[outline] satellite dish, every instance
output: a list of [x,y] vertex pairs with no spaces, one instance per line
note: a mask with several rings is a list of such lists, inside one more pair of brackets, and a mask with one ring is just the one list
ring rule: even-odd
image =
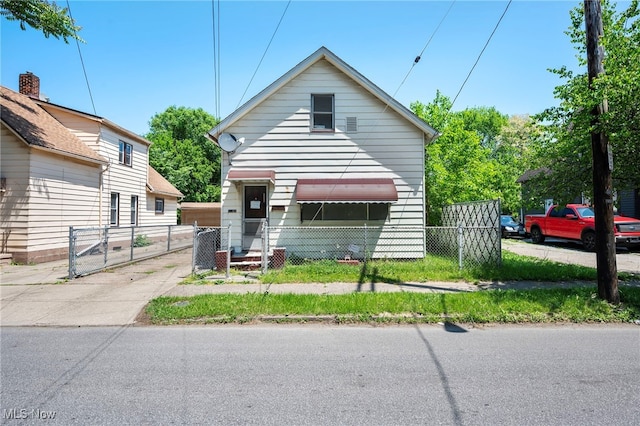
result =
[[221,133],[218,139],[218,144],[223,151],[230,153],[234,152],[242,143],[244,140],[238,141],[235,136],[229,133]]

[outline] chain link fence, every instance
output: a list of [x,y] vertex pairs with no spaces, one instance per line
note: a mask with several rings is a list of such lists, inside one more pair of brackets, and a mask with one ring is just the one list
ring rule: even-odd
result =
[[[208,270],[226,268],[229,263],[230,254],[229,237],[230,226],[226,228],[218,227],[198,227],[195,223],[195,234],[193,248],[192,273],[196,273],[200,270]],[[220,256],[224,256],[223,263],[221,261]]]
[[69,227],[69,278],[72,278],[135,260],[156,256],[167,252],[192,247],[194,240],[194,225],[158,225],[156,226],[122,227],[116,228],[106,227],[84,228]]
[[[376,259],[386,259],[404,261],[423,259],[427,254],[456,260],[460,268],[482,265],[501,265],[500,212],[500,200],[456,204],[443,208],[443,226],[435,227],[388,226],[326,226],[270,226],[262,222],[262,247],[260,255],[262,272],[266,272],[270,268],[279,268],[285,264],[298,265],[310,262],[329,259],[342,263],[358,263]],[[231,254],[230,236],[232,231],[230,224],[227,228],[198,228],[195,234],[193,270],[210,269],[225,270],[228,277],[230,267],[234,267],[233,259],[241,253]]]

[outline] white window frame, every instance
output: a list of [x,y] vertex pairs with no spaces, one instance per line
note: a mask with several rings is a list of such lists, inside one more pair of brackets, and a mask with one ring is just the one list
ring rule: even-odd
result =
[[134,226],[138,225],[138,199],[139,199],[137,195],[132,195],[131,198],[131,202],[130,213],[131,211],[130,219],[131,225],[135,225]]
[[128,166],[132,166],[133,146],[132,144],[119,140],[119,163]]
[[120,194],[112,191],[110,201],[110,226],[119,226],[119,218],[120,198]]

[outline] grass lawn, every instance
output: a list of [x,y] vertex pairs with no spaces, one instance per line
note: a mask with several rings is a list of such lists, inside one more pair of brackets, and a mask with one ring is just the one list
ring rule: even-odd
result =
[[[597,298],[595,281],[593,287],[565,289],[519,290],[492,290],[462,293],[354,293],[338,295],[278,294],[211,294],[188,297],[160,297],[152,300],[145,310],[150,322],[157,324],[194,323],[242,323],[256,321],[301,322],[320,320],[338,323],[431,323],[444,322],[475,323],[630,322],[640,320],[640,287],[624,286],[624,279],[638,279],[630,274],[621,274],[620,293],[622,302],[620,306],[613,306]],[[456,263],[445,259],[433,258],[412,262],[377,261],[368,263],[366,268],[337,264],[331,261],[319,262],[298,266],[289,265],[282,269],[270,271],[261,277],[264,283],[352,282],[417,282],[463,280],[470,282],[493,280],[528,280],[551,281],[596,280],[596,271],[592,268],[564,264],[517,255],[504,251],[502,267],[473,268],[460,271]]]

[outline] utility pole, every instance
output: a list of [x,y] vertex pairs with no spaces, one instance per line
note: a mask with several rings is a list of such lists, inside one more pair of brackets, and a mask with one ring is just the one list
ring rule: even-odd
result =
[[[600,298],[614,304],[620,304],[618,285],[613,214],[613,197],[612,180],[613,158],[608,137],[602,128],[598,125],[600,116],[608,112],[608,105],[605,98],[602,102],[591,110],[593,127],[591,134],[593,165],[593,186],[595,221],[598,294]],[[586,30],[586,39],[589,89],[593,90],[593,82],[599,75],[604,73],[603,63],[604,49],[599,43],[599,39],[603,34],[602,14],[600,0],[584,0],[584,11]]]

